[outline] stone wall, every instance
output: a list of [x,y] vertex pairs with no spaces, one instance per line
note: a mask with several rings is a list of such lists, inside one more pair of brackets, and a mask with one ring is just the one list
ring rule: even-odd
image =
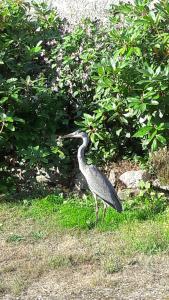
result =
[[[108,14],[108,10],[111,6],[111,5],[120,2],[117,0],[50,0],[49,3],[51,7],[56,7],[60,16],[63,18],[69,19],[68,20],[71,25],[78,23],[82,18],[87,18],[85,17],[92,19],[92,20],[97,18],[98,19],[102,20],[104,22],[106,19]],[[124,2],[128,2],[130,1],[124,0]]]

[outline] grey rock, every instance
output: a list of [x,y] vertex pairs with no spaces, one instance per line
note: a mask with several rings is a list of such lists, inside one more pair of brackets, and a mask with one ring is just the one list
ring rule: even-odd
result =
[[120,181],[125,184],[127,188],[138,188],[139,186],[140,181],[142,181],[146,182],[149,178],[148,174],[146,174],[148,173],[142,170],[136,170],[138,171],[132,170],[134,171],[128,171],[122,174],[119,178]]
[[46,175],[37,175],[36,177],[36,181],[39,183],[46,183],[50,182],[50,178],[45,176]]
[[169,185],[164,185],[160,183],[159,179],[155,179],[152,183],[152,186],[160,189],[164,191],[169,191]]
[[116,183],[116,175],[114,170],[111,170],[109,176],[109,180],[114,187]]
[[39,169],[38,170],[36,176],[36,181],[39,183],[47,183],[51,181],[50,176],[47,171],[43,168]]

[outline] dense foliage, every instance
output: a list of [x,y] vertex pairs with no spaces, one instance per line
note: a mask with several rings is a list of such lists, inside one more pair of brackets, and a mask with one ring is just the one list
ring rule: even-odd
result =
[[21,3],[20,1],[5,1],[1,3],[1,33],[0,46],[1,68],[1,76],[0,80],[1,90],[1,98],[0,102],[1,108],[0,116],[1,128],[1,133],[0,140],[2,153],[18,152],[19,156],[29,158],[32,162],[36,162],[40,161],[47,162],[46,158],[50,153],[47,146],[52,144],[50,140],[52,136],[63,124],[66,113],[64,113],[64,104],[61,98],[53,92],[50,77],[50,67],[48,63],[48,55],[44,56],[44,52],[50,49],[49,41],[54,39],[55,43],[60,43],[61,39],[61,22],[54,11],[50,11],[44,6],[35,5],[35,14],[31,18],[28,13],[29,5]]
[[135,0],[134,5],[128,4],[121,4],[112,8],[109,25],[102,27],[96,22],[87,21],[70,31],[68,24],[60,20],[55,10],[49,10],[45,4],[33,4],[33,10],[27,2],[7,0],[0,3],[0,111],[0,153],[2,158],[11,155],[35,165],[49,163],[57,165],[63,164],[64,155],[68,148],[62,147],[61,143],[56,141],[56,136],[79,127],[83,129],[89,133],[92,143],[90,150],[89,161],[96,160],[102,162],[124,155],[129,155],[147,153],[150,149],[155,150],[160,146],[168,144],[169,110],[169,8],[168,1],[162,1],[152,7],[152,1]]

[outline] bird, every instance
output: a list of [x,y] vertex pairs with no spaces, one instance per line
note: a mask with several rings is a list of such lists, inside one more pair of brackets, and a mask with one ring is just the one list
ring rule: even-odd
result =
[[76,130],[75,132],[62,136],[62,138],[78,138],[82,139],[82,143],[78,149],[77,156],[80,171],[84,176],[87,182],[88,186],[94,197],[96,206],[96,224],[98,221],[98,215],[99,211],[98,200],[99,197],[102,201],[103,199],[104,207],[103,218],[105,217],[107,206],[110,206],[120,213],[123,209],[119,199],[115,190],[113,186],[106,176],[95,166],[91,164],[91,165],[86,164],[85,159],[85,149],[87,148],[89,141],[88,135],[87,133],[80,130]]

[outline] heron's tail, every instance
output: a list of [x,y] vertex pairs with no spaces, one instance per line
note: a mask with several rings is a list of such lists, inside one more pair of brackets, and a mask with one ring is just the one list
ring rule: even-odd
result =
[[121,213],[123,210],[122,205],[118,197],[117,195],[115,201],[111,202],[104,200],[107,204],[114,208],[117,212]]

